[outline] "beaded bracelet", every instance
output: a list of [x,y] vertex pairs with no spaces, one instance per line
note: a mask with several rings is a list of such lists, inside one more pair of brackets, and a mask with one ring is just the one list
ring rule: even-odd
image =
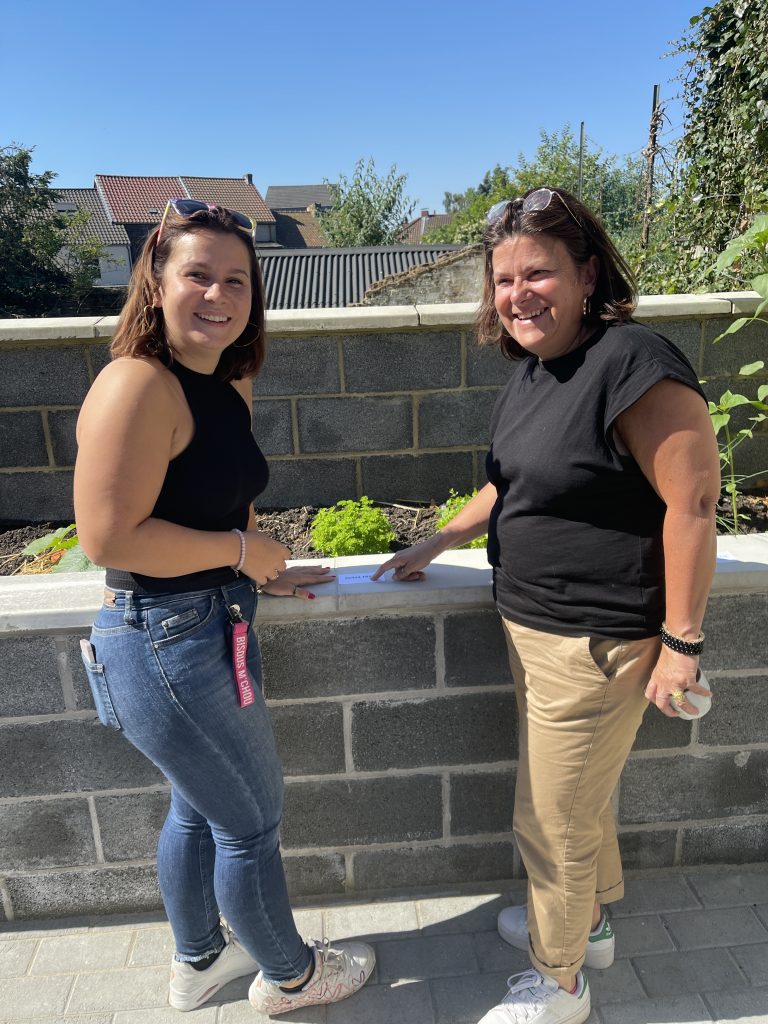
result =
[[701,631],[695,641],[688,641],[676,635],[669,632],[665,623],[662,623],[660,630],[660,639],[663,644],[678,653],[689,655],[700,655],[703,651],[705,635]]
[[239,574],[243,567],[246,555],[246,542],[244,534],[240,529],[234,528],[230,531],[238,535],[240,542],[240,556],[238,561],[232,568]]

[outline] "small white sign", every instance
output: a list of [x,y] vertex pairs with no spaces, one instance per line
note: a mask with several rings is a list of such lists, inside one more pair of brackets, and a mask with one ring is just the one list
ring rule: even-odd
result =
[[371,578],[371,573],[360,573],[356,574],[338,575],[338,583],[341,585],[364,583],[370,582]]

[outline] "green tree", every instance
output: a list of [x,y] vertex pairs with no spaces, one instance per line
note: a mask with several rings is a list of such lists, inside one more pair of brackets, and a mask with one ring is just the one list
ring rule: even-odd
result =
[[373,159],[365,162],[362,158],[356,163],[350,180],[341,174],[337,183],[326,182],[334,199],[333,208],[319,215],[321,227],[330,244],[335,247],[395,244],[399,231],[412,213],[414,206],[405,194],[407,174],[398,174],[395,164],[384,177],[377,175]]

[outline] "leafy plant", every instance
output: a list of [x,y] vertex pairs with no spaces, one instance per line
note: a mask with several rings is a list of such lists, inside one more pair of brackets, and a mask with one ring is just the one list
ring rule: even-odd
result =
[[343,556],[386,552],[395,536],[388,519],[382,510],[376,507],[368,497],[364,496],[359,501],[341,500],[333,506],[320,509],[314,518],[311,530],[313,546],[328,556]]
[[[452,488],[449,497],[440,507],[440,511],[436,524],[437,528],[441,529],[455,517],[478,492],[476,488],[470,494],[460,495]],[[476,538],[461,546],[462,549],[474,548],[472,549],[486,548],[487,535]]]
[[30,562],[24,563],[19,572],[23,574],[74,572],[87,571],[99,568],[87,556],[80,546],[77,535],[75,523],[67,527],[63,527],[31,542],[22,549],[21,554],[35,556]]

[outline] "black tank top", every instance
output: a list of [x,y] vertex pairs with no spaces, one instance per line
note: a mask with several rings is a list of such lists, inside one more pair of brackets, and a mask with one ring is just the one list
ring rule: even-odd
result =
[[[151,515],[156,518],[194,529],[206,531],[224,531],[246,528],[251,504],[254,498],[266,488],[269,474],[267,463],[252,434],[248,407],[232,384],[192,370],[175,361],[169,368],[179,380],[194,420],[195,430],[189,445],[169,463],[164,481]],[[179,593],[211,588],[232,582],[238,576],[230,566],[225,566],[170,578],[154,577],[107,568],[106,585],[111,589],[131,591],[138,594]]]

